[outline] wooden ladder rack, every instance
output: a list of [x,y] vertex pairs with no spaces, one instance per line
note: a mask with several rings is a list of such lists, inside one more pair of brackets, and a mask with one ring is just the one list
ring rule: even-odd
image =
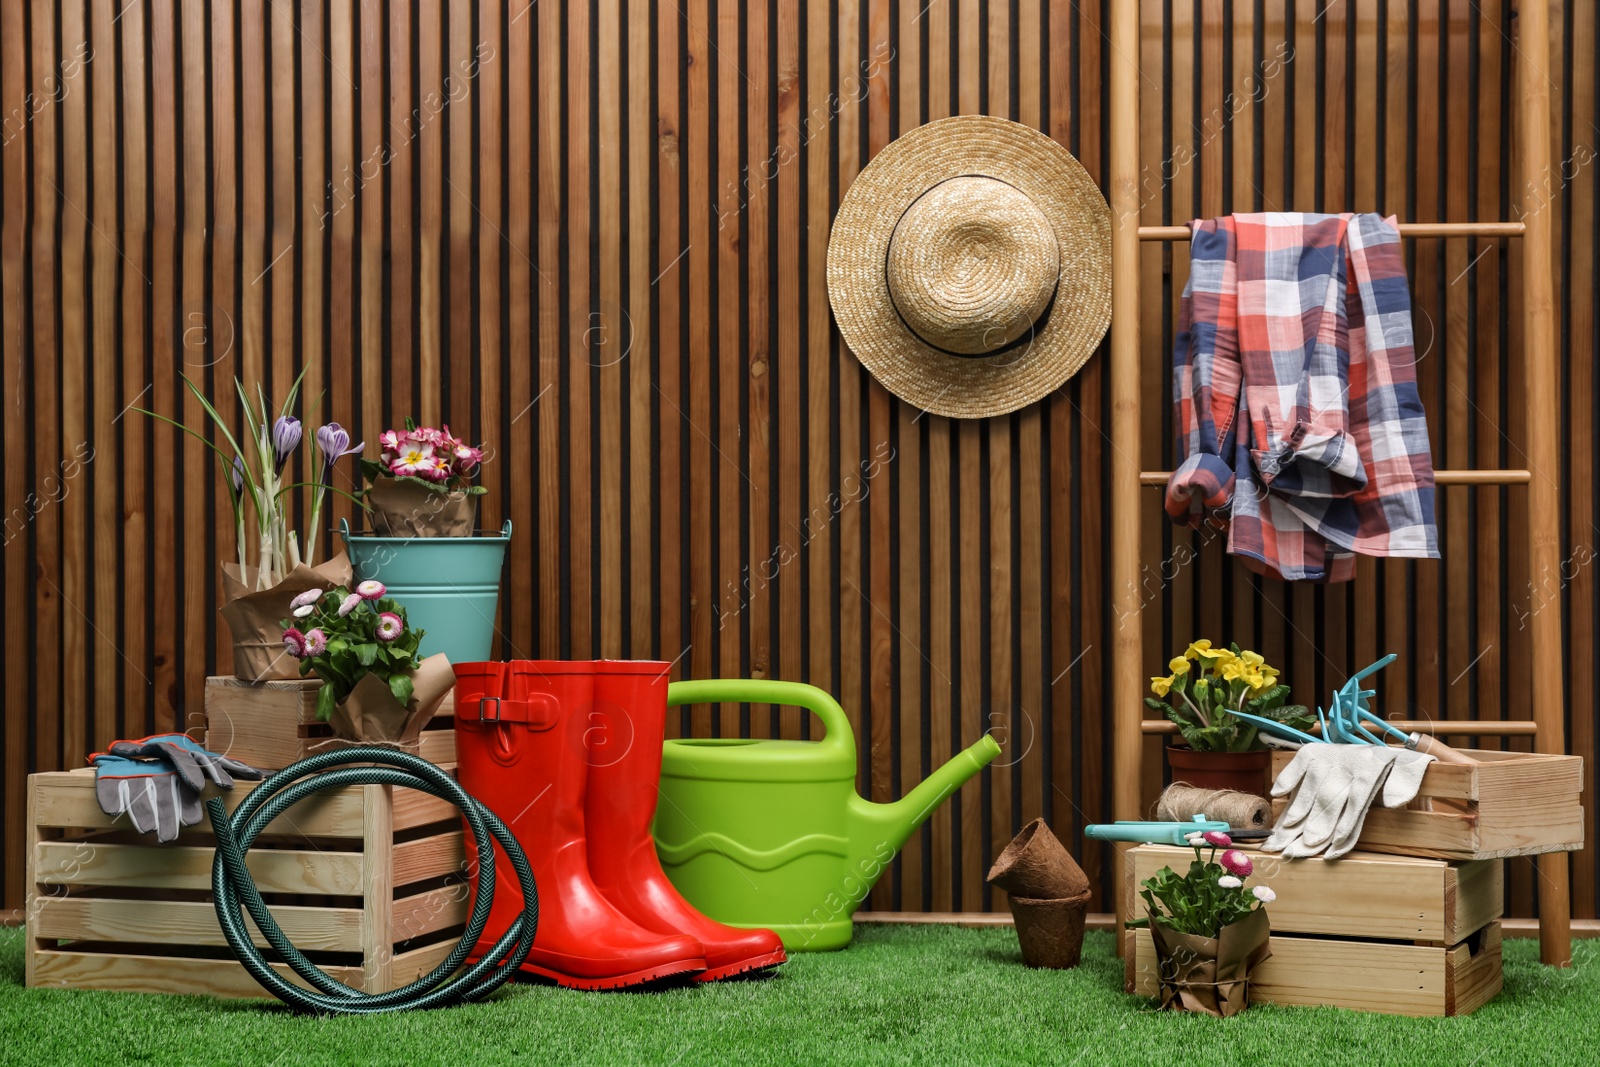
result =
[[[1109,692],[1114,713],[1114,818],[1141,818],[1143,738],[1176,730],[1170,722],[1144,719],[1143,683],[1148,671],[1143,647],[1139,557],[1143,508],[1149,503],[1143,488],[1166,485],[1168,473],[1139,468],[1142,410],[1139,249],[1141,241],[1188,241],[1189,227],[1140,225],[1139,71],[1141,2],[1121,0],[1110,8],[1110,204],[1113,216],[1113,310],[1111,336],[1111,564],[1114,614],[1119,621],[1113,636],[1113,670]],[[1557,574],[1560,568],[1559,513],[1558,373],[1553,270],[1554,246],[1549,204],[1524,204],[1524,221],[1400,224],[1405,238],[1520,238],[1523,242],[1521,299],[1529,470],[1443,470],[1435,475],[1440,486],[1526,485],[1527,545],[1532,576]],[[1536,750],[1564,754],[1563,694],[1564,674],[1560,612],[1538,611],[1530,616],[1532,721],[1457,721],[1398,724],[1408,728],[1449,735],[1532,736]],[[1548,0],[1524,0],[1519,5],[1516,81],[1517,115],[1515,150],[1526,190],[1550,170],[1548,56]],[[1571,965],[1569,858],[1560,852],[1537,857],[1541,959],[1549,965]],[[1124,894],[1117,892],[1119,919]],[[1118,852],[1118,885],[1123,858]]]

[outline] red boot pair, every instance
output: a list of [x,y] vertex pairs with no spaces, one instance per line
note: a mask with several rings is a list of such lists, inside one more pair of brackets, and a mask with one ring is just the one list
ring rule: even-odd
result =
[[[669,663],[642,661],[521,661],[456,664],[456,732],[459,781],[465,789],[502,818],[521,843],[534,872],[539,893],[537,934],[522,970],[576,989],[620,988],[679,975],[708,981],[775,966],[786,958],[779,938],[772,931],[733,929],[706,918],[684,901],[663,874],[650,831],[659,791]],[[524,907],[519,887],[500,878],[480,949],[487,949]]]

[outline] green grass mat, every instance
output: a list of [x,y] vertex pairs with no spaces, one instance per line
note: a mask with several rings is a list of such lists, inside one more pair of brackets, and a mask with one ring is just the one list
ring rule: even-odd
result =
[[1600,942],[1577,942],[1575,968],[1559,971],[1540,967],[1534,940],[1506,941],[1505,991],[1476,1015],[1453,1019],[1413,1019],[1319,1009],[1256,1007],[1230,1021],[1151,1011],[1151,1002],[1121,993],[1122,968],[1108,933],[1090,933],[1083,966],[1074,971],[1038,972],[1022,968],[1012,929],[860,925],[854,946],[842,952],[798,955],[772,979],[648,993],[583,993],[525,985],[503,990],[483,1005],[381,1017],[324,1019],[297,1016],[272,1003],[23,988],[22,931],[0,929],[0,1063],[11,1064],[425,1064],[571,1063],[576,1064],[1094,1064],[1227,1065],[1348,1063],[1376,1067],[1398,1064],[1590,1064],[1600,1059]]

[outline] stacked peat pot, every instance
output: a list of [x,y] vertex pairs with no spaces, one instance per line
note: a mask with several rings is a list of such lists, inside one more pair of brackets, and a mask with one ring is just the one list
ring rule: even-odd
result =
[[987,882],[1007,892],[1025,965],[1033,967],[1057,969],[1076,967],[1080,962],[1090,890],[1086,875],[1040,817],[1027,825],[1002,852],[988,872]]

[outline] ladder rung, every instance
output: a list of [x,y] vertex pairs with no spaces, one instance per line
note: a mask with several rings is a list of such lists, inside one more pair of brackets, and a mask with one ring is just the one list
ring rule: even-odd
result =
[[[1402,237],[1416,238],[1483,237],[1521,237],[1525,231],[1525,224],[1521,222],[1474,222],[1456,223],[1431,222],[1427,223],[1401,223],[1398,228]],[[1191,239],[1191,232],[1188,226],[1140,226],[1138,234],[1141,241],[1183,241]]]
[[[1470,469],[1466,470],[1440,470],[1435,472],[1435,482],[1439,485],[1513,485],[1528,484],[1531,480],[1530,471],[1523,469],[1498,470],[1494,469]],[[1172,472],[1144,471],[1139,475],[1141,485],[1147,487],[1165,487],[1170,478]]]
[[[1489,736],[1536,736],[1536,723],[1524,720],[1484,720],[1480,721],[1464,720],[1393,720],[1390,725],[1409,732],[1419,732],[1433,735],[1460,736],[1478,735]],[[1146,734],[1174,734],[1178,732],[1175,724],[1167,720],[1154,720],[1146,719],[1141,721],[1142,732]],[[1313,730],[1320,729],[1313,725]]]

